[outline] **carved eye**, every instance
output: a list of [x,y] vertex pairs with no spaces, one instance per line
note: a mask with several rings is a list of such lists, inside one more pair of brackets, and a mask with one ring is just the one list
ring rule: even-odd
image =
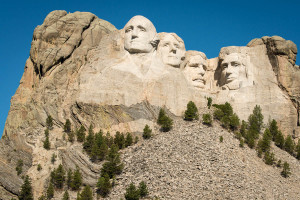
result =
[[169,43],[165,43],[164,42],[163,47],[168,47],[169,45]]
[[239,67],[240,64],[237,62],[232,62],[232,64],[231,62],[232,66],[237,67]]
[[142,32],[146,32],[146,29],[145,28],[141,28],[140,29]]
[[229,66],[227,65],[229,64],[225,63],[223,64],[222,65],[222,69],[225,69]]
[[125,32],[126,33],[130,32],[131,30],[132,32],[132,27],[130,27],[126,29]]

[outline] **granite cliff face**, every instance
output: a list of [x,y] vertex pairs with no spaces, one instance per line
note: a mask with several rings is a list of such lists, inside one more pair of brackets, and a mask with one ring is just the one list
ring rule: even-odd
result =
[[[186,51],[183,40],[174,33],[157,33],[154,25],[147,19],[141,16],[135,16],[121,30],[117,30],[113,25],[90,13],[78,12],[68,14],[66,11],[53,11],[46,18],[43,24],[35,29],[29,58],[26,62],[23,76],[19,87],[11,101],[11,105],[0,144],[0,195],[2,199],[9,199],[18,193],[23,180],[16,175],[15,168],[18,158],[24,161],[23,174],[28,174],[32,177],[35,196],[40,196],[49,178],[51,154],[55,153],[60,157],[53,168],[62,163],[69,168],[75,169],[77,165],[83,171],[85,183],[95,186],[100,169],[98,165],[91,163],[78,144],[71,144],[63,140],[62,128],[67,118],[71,120],[73,129],[81,125],[88,127],[91,123],[96,130],[103,129],[113,133],[116,131],[141,133],[146,123],[155,129],[155,120],[161,106],[166,108],[168,113],[174,117],[182,116],[188,102],[193,100],[200,109],[205,109],[208,95],[213,98],[214,103],[230,102],[238,116],[245,121],[256,105],[260,105],[266,120],[270,117],[276,119],[284,134],[292,134],[297,138],[299,134],[300,70],[296,63],[297,47],[293,42],[276,36],[252,40],[246,47],[224,47],[217,58],[208,59],[203,52],[193,51]],[[49,152],[43,148],[45,123],[48,115],[53,116],[54,128],[51,132],[50,139],[54,145]],[[42,164],[43,170],[37,177],[37,164]]]

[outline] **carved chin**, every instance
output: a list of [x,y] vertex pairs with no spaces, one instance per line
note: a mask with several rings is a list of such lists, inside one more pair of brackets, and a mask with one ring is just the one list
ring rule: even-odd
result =
[[227,86],[229,90],[236,90],[240,88],[240,84],[238,80],[234,80],[236,81],[233,81],[229,83],[228,83],[224,86]]

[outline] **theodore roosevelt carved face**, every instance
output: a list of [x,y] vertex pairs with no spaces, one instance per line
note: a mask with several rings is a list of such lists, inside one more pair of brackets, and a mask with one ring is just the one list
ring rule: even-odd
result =
[[188,51],[188,53],[186,56],[187,61],[185,65],[185,67],[183,71],[189,83],[195,87],[200,88],[204,88],[206,81],[204,77],[204,76],[206,72],[208,63],[207,64],[207,59],[204,53],[199,52],[195,52],[189,53]]
[[155,28],[151,21],[146,18],[142,16],[136,16],[132,18],[131,18],[124,28],[124,47],[128,52],[132,54],[135,53],[148,53],[154,51],[158,42],[157,37],[156,29]]
[[235,90],[238,89],[243,86],[249,85],[248,82],[248,78],[249,74],[247,69],[245,56],[244,56],[240,53],[232,53],[230,54],[225,56],[221,63],[221,79],[223,83],[223,87],[226,87],[231,90]]
[[165,65],[168,65],[174,67],[179,68],[184,58],[185,52],[185,48],[183,40],[178,36],[174,33],[159,33],[160,41],[158,47],[158,52],[160,53],[162,60]]

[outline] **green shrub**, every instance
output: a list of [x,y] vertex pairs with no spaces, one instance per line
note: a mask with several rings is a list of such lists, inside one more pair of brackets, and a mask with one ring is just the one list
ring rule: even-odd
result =
[[52,183],[50,181],[50,183],[47,190],[47,197],[48,199],[52,199],[54,196],[54,188]]
[[162,109],[160,109],[160,110],[157,122],[160,126],[161,124],[161,131],[166,132],[170,131],[173,125],[173,120],[166,115],[164,110]]
[[67,119],[64,125],[64,132],[69,133],[71,132],[71,123],[69,119]]
[[86,185],[79,196],[80,200],[93,200],[93,195],[92,190],[89,185]]
[[286,151],[292,155],[294,151],[294,146],[295,148],[294,142],[291,136],[290,135],[288,136],[287,137],[285,141],[284,146],[285,151]]
[[296,157],[299,161],[300,159],[300,139],[298,139],[298,141],[297,145],[295,149],[296,153]]
[[240,141],[239,147],[243,148],[244,146],[244,139],[241,138]]
[[44,142],[43,141],[43,145],[44,149],[49,150],[50,150],[50,146],[51,146],[49,139],[49,136],[46,136],[46,138]]
[[144,181],[140,182],[138,190],[139,192],[140,197],[142,197],[142,198],[147,196],[148,194],[148,190],[146,185]]
[[271,141],[272,137],[270,132],[268,128],[266,129],[265,129],[263,137],[260,141],[259,139],[258,145],[257,143],[258,148],[262,150],[262,152],[265,152],[270,150],[271,145]]
[[203,124],[209,125],[209,127],[212,123],[212,118],[210,114],[208,112],[207,114],[203,114],[202,118],[203,122]]
[[118,151],[118,147],[114,144],[113,144],[109,151],[107,158],[107,162],[103,164],[101,171],[101,176],[103,176],[106,174],[108,174],[110,178],[113,178],[113,176],[118,175],[121,173],[124,167],[124,165],[120,160],[120,155]]
[[240,120],[236,113],[233,113],[230,117],[229,115],[230,127],[232,130],[237,130],[240,125]]
[[223,141],[223,136],[220,136],[219,139],[220,143],[224,142]]
[[213,98],[209,97],[207,99],[208,102],[207,103],[208,108],[210,109],[212,104],[212,99]]
[[24,160],[19,159],[17,162],[16,168],[15,168],[17,172],[17,175],[20,175],[22,173],[23,161]]
[[41,164],[38,164],[37,169],[39,171],[43,170],[42,169]]
[[267,152],[265,152],[264,160],[265,164],[269,165],[273,165],[275,161],[275,157],[274,153],[270,153],[268,150]]
[[124,194],[126,200],[139,200],[140,196],[139,191],[133,183],[131,183],[129,187],[126,188],[126,191],[125,196]]
[[125,146],[125,138],[124,134],[119,132],[120,131],[117,131],[114,139],[114,144],[115,144],[117,145],[119,149],[123,149]]
[[26,176],[23,184],[21,187],[21,190],[19,196],[19,200],[31,200],[35,199],[33,197],[33,192],[31,184],[31,180],[30,180],[29,176]]
[[72,190],[79,190],[81,185],[82,185],[82,178],[79,168],[77,168],[73,174],[72,178],[71,185]]
[[77,141],[80,142],[84,142],[85,140],[85,132],[86,130],[82,124],[81,127],[76,131]]
[[69,194],[67,190],[66,190],[63,196],[63,199],[61,200],[70,200]]
[[102,197],[106,197],[109,194],[112,187],[111,182],[110,184],[110,179],[108,174],[105,174],[99,178],[97,184],[97,193],[101,195]]
[[51,130],[53,127],[53,119],[49,114],[46,120],[46,127]]
[[149,139],[151,137],[152,129],[149,129],[151,128],[147,125],[146,124],[143,130],[143,138],[145,139]]
[[54,164],[56,160],[57,155],[56,157],[55,153],[53,153],[51,159],[51,163]]
[[248,123],[249,125],[248,129],[252,132],[255,139],[257,139],[259,136],[259,134],[263,125],[263,118],[264,118],[261,112],[261,110],[260,106],[256,105],[253,110],[253,112],[248,118]]
[[269,128],[272,138],[272,140],[275,141],[276,137],[279,132],[278,125],[277,127],[277,123],[274,119],[270,122],[269,127]]
[[127,133],[126,135],[125,142],[125,147],[131,146],[133,143],[133,138],[131,133]]
[[278,132],[275,137],[275,145],[282,149],[284,148],[284,141],[285,143],[284,137],[281,131],[278,131]]
[[198,119],[198,110],[194,102],[193,101],[189,101],[189,103],[187,105],[187,110],[185,112],[184,119],[188,121],[191,121],[195,119]]
[[286,162],[284,162],[283,169],[281,173],[282,176],[286,178],[290,176],[291,174],[290,167],[288,163]]

